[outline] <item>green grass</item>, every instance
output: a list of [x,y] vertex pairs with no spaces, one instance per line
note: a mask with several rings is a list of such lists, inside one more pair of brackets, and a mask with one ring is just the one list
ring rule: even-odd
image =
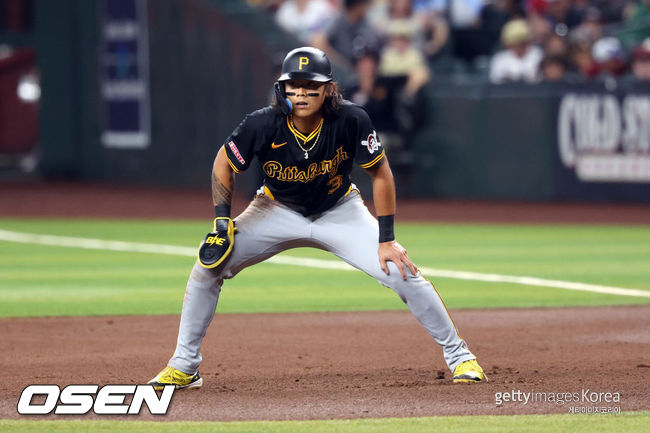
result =
[[[650,227],[588,226],[527,226],[428,224],[399,224],[396,233],[416,263],[423,267],[530,276],[650,290]],[[194,260],[189,257],[102,251],[0,242],[0,317],[62,315],[144,314],[179,314],[186,280]],[[419,432],[635,432],[648,431],[650,412],[629,412],[618,415],[568,415],[484,416],[310,421],[248,422],[150,422],[99,420],[85,421],[28,419],[0,421],[0,432],[226,432],[231,433],[254,432],[339,432],[344,433]],[[219,306],[219,312],[352,311],[400,309],[405,308],[396,294],[359,272],[339,272],[269,264],[261,264],[243,272],[225,285]],[[649,304],[650,299],[605,295],[548,288],[437,278],[436,286],[450,308],[536,307],[541,306]],[[47,234],[187,246],[196,246],[210,225],[197,221],[0,220],[0,229]],[[337,259],[320,251],[301,249],[287,253],[296,256]]]
[[[399,224],[396,231],[399,241],[408,249],[410,257],[421,267],[529,276],[650,290],[650,227],[592,226],[519,226],[499,225]],[[159,314],[179,314],[186,280],[195,259],[188,257],[90,250],[22,244],[0,241],[0,317],[66,315]],[[218,308],[220,312],[279,312],[388,310],[405,308],[394,293],[360,272],[340,272],[263,263],[246,270],[225,285]],[[539,307],[544,306],[650,304],[650,298],[638,298],[518,285],[437,278],[433,281],[449,308]],[[196,246],[209,225],[202,221],[0,220],[0,229],[37,233],[184,246]],[[338,260],[333,256],[314,249],[299,249],[283,254]]]
[[395,433],[399,432],[418,433],[450,433],[461,432],[484,433],[516,433],[539,432],[569,433],[580,432],[624,432],[628,433],[647,432],[650,421],[650,412],[625,412],[618,415],[573,415],[567,414],[541,415],[445,417],[370,419],[315,421],[205,422],[74,421],[28,421],[0,420],[0,430],[4,432],[28,432],[32,433],[51,432],[79,433],[84,432],[150,432],[161,433],[182,431],[186,433],[202,432],[257,433],[275,432],[280,433],[324,432],[335,433]]

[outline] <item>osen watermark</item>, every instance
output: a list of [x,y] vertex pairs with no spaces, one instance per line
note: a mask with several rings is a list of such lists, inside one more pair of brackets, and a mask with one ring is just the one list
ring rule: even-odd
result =
[[[17,407],[18,413],[22,415],[44,415],[53,413],[59,415],[83,415],[91,412],[98,415],[138,415],[144,404],[152,415],[163,415],[167,413],[175,389],[174,385],[165,386],[159,398],[152,385],[106,385],[101,388],[97,385],[69,385],[62,389],[57,385],[29,385],[22,392]],[[130,403],[125,403],[127,396],[132,396]]]

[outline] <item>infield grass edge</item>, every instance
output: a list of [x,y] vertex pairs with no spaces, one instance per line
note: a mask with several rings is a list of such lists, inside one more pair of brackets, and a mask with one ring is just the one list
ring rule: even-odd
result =
[[472,433],[484,432],[489,433],[547,432],[552,431],[556,433],[591,432],[638,432],[647,431],[647,426],[650,421],[650,411],[639,411],[608,415],[583,414],[579,415],[565,414],[500,416],[451,416],[412,418],[391,418],[335,420],[214,422],[197,422],[183,421],[164,422],[164,416],[159,421],[55,420],[0,420],[0,432],[31,432],[35,433],[50,432],[100,432],[104,433],[121,432],[152,432],[161,433],[182,431],[186,433],[203,432],[248,433],[308,433],[320,432],[343,433],[392,433],[397,432],[420,433],[435,431],[441,433],[463,432]]

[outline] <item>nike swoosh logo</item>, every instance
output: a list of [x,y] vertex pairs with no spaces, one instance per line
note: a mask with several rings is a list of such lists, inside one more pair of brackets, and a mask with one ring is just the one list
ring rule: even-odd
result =
[[275,149],[283,146],[288,143],[286,142],[284,142],[276,145],[274,142],[271,145],[271,146],[274,150]]

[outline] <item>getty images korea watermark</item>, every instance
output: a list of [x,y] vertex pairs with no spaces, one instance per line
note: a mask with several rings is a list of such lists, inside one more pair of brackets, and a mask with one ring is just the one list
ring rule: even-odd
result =
[[515,390],[495,393],[495,402],[497,406],[503,406],[506,404],[518,404],[524,406],[531,405],[537,403],[550,403],[568,407],[568,412],[574,414],[602,414],[615,413],[617,414],[621,412],[620,404],[621,396],[621,392],[607,392],[595,391],[583,388],[578,392],[542,392]]

